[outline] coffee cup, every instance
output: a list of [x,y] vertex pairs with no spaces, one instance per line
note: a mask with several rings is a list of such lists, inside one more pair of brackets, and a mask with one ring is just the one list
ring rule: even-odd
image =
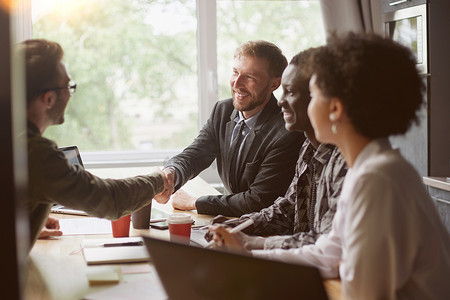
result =
[[192,218],[190,214],[186,213],[176,213],[169,215],[167,220],[169,228],[170,238],[171,241],[186,243],[188,244],[190,241],[191,230],[192,222]]
[[132,224],[134,229],[149,229],[150,220],[151,212],[151,202],[147,205],[138,210],[134,211],[131,215]]
[[129,236],[131,217],[130,215],[126,215],[114,221],[111,221],[112,229],[112,233],[113,237],[129,237]]

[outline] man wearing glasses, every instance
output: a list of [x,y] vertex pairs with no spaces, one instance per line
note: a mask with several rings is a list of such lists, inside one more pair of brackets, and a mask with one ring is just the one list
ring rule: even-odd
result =
[[151,174],[121,180],[103,179],[96,177],[79,166],[70,165],[64,155],[54,142],[41,136],[49,126],[63,124],[66,105],[78,86],[70,78],[62,61],[63,51],[59,44],[45,40],[28,40],[19,44],[17,49],[25,58],[26,67],[27,109],[28,178],[28,195],[26,207],[29,216],[31,247],[46,223],[57,230],[58,222],[46,221],[52,205],[56,203],[75,209],[86,211],[90,215],[113,220],[126,215],[150,203],[155,196],[157,201],[166,202],[172,192],[165,177],[159,170]]

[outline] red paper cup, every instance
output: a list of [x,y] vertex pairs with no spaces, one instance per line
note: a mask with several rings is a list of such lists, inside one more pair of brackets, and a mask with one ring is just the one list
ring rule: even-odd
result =
[[131,219],[131,215],[127,215],[127,216],[122,217],[117,220],[113,221],[111,221],[112,229],[112,233],[113,237],[129,237],[130,225]]
[[177,213],[169,216],[167,221],[169,226],[170,240],[173,241],[180,242],[189,244],[190,240],[192,222],[192,218],[190,214],[184,213]]

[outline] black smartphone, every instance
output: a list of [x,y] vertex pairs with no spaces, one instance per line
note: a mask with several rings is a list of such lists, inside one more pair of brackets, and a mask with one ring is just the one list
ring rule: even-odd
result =
[[[156,219],[167,219],[169,215],[166,213],[162,211],[152,207],[151,212],[151,219],[155,220]],[[167,221],[163,221],[159,222],[151,222],[150,224],[151,228],[161,229],[168,229],[168,225]]]
[[[163,222],[150,223],[150,227],[152,228],[164,230],[162,229],[168,229],[168,225],[167,221],[163,221]],[[194,219],[192,222],[193,226],[195,223]]]
[[150,227],[153,228],[162,230],[167,229],[168,229],[168,225],[167,221],[163,221],[163,222],[150,223]]

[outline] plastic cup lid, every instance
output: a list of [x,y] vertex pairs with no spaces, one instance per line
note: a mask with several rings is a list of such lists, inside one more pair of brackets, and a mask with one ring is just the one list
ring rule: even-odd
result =
[[177,213],[169,215],[169,216],[167,220],[168,223],[175,224],[179,224],[192,223],[192,218],[190,214],[186,213]]

